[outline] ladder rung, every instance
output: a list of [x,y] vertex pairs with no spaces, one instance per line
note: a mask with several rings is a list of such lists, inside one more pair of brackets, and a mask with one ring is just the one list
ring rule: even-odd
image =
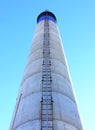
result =
[[[47,114],[45,113],[46,114],[41,114],[42,116],[46,116]],[[52,112],[50,115],[48,112],[48,115],[48,116],[52,116]]]
[[[53,105],[52,102],[42,102],[44,103],[40,105],[44,106],[42,107],[47,106],[45,107],[50,107]],[[45,108],[44,107],[44,109],[45,109]],[[51,106],[50,106],[50,105],[51,105]]]
[[52,103],[52,100],[50,99],[44,99],[43,98],[42,103],[48,103],[46,102],[51,103]]
[[51,78],[49,79],[53,78],[49,75],[45,75],[41,77],[44,78]]
[[[52,111],[53,110],[48,108],[48,110]],[[42,109],[42,111],[45,110],[47,109]]]
[[44,102],[45,100],[48,101],[52,101],[50,97],[49,99],[48,96],[46,98],[44,95],[43,100]]
[[42,86],[43,84],[43,88],[50,88],[51,86],[51,82],[44,82],[43,80],[42,84],[43,82]]
[[50,55],[50,49],[47,45],[47,49],[46,47],[44,48],[43,49],[43,53],[49,53]]
[[[50,43],[46,41],[44,41],[43,48],[43,50],[48,50],[46,49],[50,50]],[[46,44],[46,42],[47,42],[47,43]]]
[[50,70],[51,69],[51,65],[45,64],[47,65],[44,65],[42,69],[45,70],[43,69],[47,70],[45,69]]
[[48,102],[44,101],[42,101],[42,105],[52,105],[52,101]]
[[[49,115],[50,116],[51,115],[52,117],[53,113],[51,110],[47,112],[49,112],[48,116]],[[45,114],[46,112],[46,110],[40,114],[43,116],[47,114]]]
[[[43,87],[47,88],[45,87],[47,87],[47,83],[45,82],[41,82],[43,83]],[[51,82],[49,82],[48,85],[48,87],[51,87]]]
[[45,101],[51,101],[51,99],[43,99],[43,103]]
[[[51,93],[53,92],[46,91],[44,92],[43,90],[43,96],[51,96]],[[47,89],[46,88],[46,90],[47,90]]]
[[43,54],[50,54],[50,49],[43,49]]
[[[53,120],[53,117],[49,115],[48,114],[48,119],[49,121]],[[43,115],[41,116],[42,120],[46,120],[46,115]]]
[[46,82],[50,81],[51,82],[53,80],[49,79],[42,79],[42,81],[46,81]]
[[47,92],[49,91],[45,92],[47,91],[43,92],[43,96],[51,96],[52,92]]
[[44,96],[43,98],[42,96],[42,103],[44,99],[45,100],[51,100],[52,102],[52,100],[51,96],[47,97],[48,96]]
[[51,78],[46,77],[48,78],[44,79],[41,80],[45,81],[52,81]]
[[46,73],[44,74],[48,73],[46,72],[51,73],[51,70],[45,71],[47,70],[43,70],[43,73]]
[[[42,82],[44,87],[45,86],[47,85],[47,82]],[[50,85],[51,87],[51,82],[48,82],[48,87]]]
[[[54,113],[53,112],[52,109],[48,110],[49,115],[50,114]],[[47,110],[47,108],[43,110],[42,113],[45,114]]]
[[48,101],[42,101],[42,104],[40,105],[53,105],[51,100],[50,102]]
[[[46,94],[43,94],[43,96],[48,96]],[[52,94],[48,95],[49,96],[52,96],[50,95]],[[44,93],[44,92],[43,91],[43,93]]]
[[51,92],[53,91],[51,90],[49,90],[45,91],[47,90],[42,90],[42,92],[48,92],[46,91]]
[[42,84],[43,82],[42,86],[43,84],[43,88],[50,88],[51,86],[51,82],[47,82],[49,83],[43,81]]
[[46,110],[48,105],[48,109],[51,110],[53,109],[53,104],[52,103],[50,104],[41,104],[41,106],[42,110]]
[[[54,130],[53,127],[48,127],[48,130]],[[41,130],[46,130],[46,126],[44,128],[43,126]]]
[[49,83],[47,87],[47,84],[44,84],[42,88],[42,90],[51,90],[52,91],[51,85]]
[[44,65],[42,69],[45,70],[43,69],[47,70],[45,69],[50,70],[51,69],[51,65],[46,65],[48,64]]
[[47,63],[49,64],[45,63],[41,65],[46,66],[51,66],[51,63]]
[[50,74],[46,74],[42,75],[42,77],[51,77],[52,78]]
[[46,89],[44,90],[51,89],[52,90],[51,86],[51,82],[49,85],[49,82],[47,87],[47,83],[42,82],[44,83],[43,84],[42,89]]
[[[53,119],[53,117],[50,117],[48,114],[48,121],[54,120]],[[45,116],[41,116],[42,120],[45,121],[46,119],[46,114]]]
[[51,65],[48,63],[46,63],[44,64],[42,69],[44,70],[44,68],[46,72],[46,69],[49,70],[51,69]]
[[49,86],[45,85],[43,85],[42,91],[43,90],[52,90],[51,86],[47,85]]
[[52,89],[50,88],[44,88],[43,87],[42,92],[47,92],[45,91],[52,92]]
[[[49,109],[47,110],[52,110],[52,107],[51,109],[47,108]],[[45,110],[47,109],[43,109],[41,110]]]
[[52,77],[46,76],[45,76],[41,78],[43,79],[41,80],[48,80],[46,79],[50,80],[52,79]]
[[45,104],[45,101],[42,105],[50,107],[48,106],[52,105],[52,102],[48,103],[46,102]]
[[50,60],[50,56],[48,55],[43,55],[43,58],[47,59],[47,57],[49,61]]
[[46,52],[48,53],[44,53],[43,57],[44,57],[48,56],[49,59],[50,57],[49,58],[50,55],[49,54],[51,53]]
[[[48,64],[51,64],[51,61],[49,56],[49,59]],[[46,60],[44,57],[43,62],[43,64],[47,63],[45,62]]]
[[50,66],[52,64],[50,63],[47,64],[45,63],[42,64],[43,66],[46,65]]
[[50,83],[52,82],[48,82],[48,85],[47,87],[47,82],[43,82],[43,88],[49,88],[47,89],[51,88],[51,84],[49,84]]
[[52,68],[48,69],[48,73],[46,69],[45,72],[43,69],[43,75],[47,75],[51,76],[51,69]]
[[43,52],[43,57],[46,56],[50,56],[50,52]]
[[[42,83],[43,87],[50,87],[52,82],[48,82],[42,81]],[[47,86],[47,85],[48,85],[49,86]]]
[[43,60],[45,61],[49,60],[47,61],[50,61],[50,56],[48,56],[46,57],[45,55],[45,58],[43,54]]
[[51,75],[51,71],[45,72],[47,71],[43,71],[43,75]]
[[43,64],[43,69],[45,67],[49,67],[51,70],[51,64],[50,63],[47,63]]
[[52,80],[52,77],[46,76],[41,78],[43,79],[41,80],[47,80],[45,81],[49,80]]
[[44,70],[42,71],[46,73],[47,72],[51,72],[51,70]]
[[[54,126],[50,125],[52,126],[48,125],[48,128],[52,128]],[[45,126],[43,126],[41,127],[46,128],[46,124]]]
[[[48,130],[55,130],[53,128],[49,128]],[[46,130],[46,128],[41,128],[41,130]]]
[[51,81],[53,79],[50,77],[42,77],[42,80],[45,81]]
[[51,75],[47,74],[43,76],[41,77],[43,78],[52,78]]
[[47,68],[43,69],[42,68],[42,72],[46,74],[47,74],[51,73],[51,69],[45,69]]
[[52,80],[49,81],[48,79],[48,81],[42,80],[42,84],[46,87],[47,85],[50,86],[51,86]]
[[[52,121],[54,119],[52,118],[48,118],[48,121]],[[45,117],[43,120],[42,118],[42,121],[46,121]]]
[[47,97],[43,97],[42,102],[46,101],[44,100],[48,100],[52,102],[53,102],[51,98],[46,99],[48,98]]

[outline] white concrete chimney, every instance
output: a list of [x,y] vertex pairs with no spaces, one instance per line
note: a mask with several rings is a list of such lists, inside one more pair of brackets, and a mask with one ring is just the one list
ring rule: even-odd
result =
[[32,44],[31,50],[28,58],[28,62],[26,66],[22,82],[20,88],[18,97],[10,128],[10,130],[83,130],[81,120],[79,114],[78,108],[74,94],[69,74],[65,56],[59,32],[57,26],[57,22],[56,18],[54,14],[46,10],[47,11],[43,12],[38,16],[37,21],[37,25],[33,39]]

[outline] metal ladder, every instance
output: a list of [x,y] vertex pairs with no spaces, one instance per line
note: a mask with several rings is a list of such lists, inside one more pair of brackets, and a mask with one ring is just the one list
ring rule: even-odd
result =
[[53,127],[53,107],[52,92],[52,88],[51,86],[52,82],[51,71],[51,67],[50,52],[49,37],[49,25],[48,20],[45,20],[44,27],[44,36],[43,51],[43,62],[42,66],[43,70],[42,75],[42,94],[41,109],[41,130],[54,130]]

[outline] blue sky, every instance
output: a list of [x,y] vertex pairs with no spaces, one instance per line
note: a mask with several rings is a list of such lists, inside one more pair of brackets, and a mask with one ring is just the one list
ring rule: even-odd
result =
[[36,18],[39,13],[47,9],[51,10],[55,14],[57,18],[57,22],[61,35],[68,64],[72,80],[76,94],[77,99],[85,130],[94,130],[95,128],[95,71],[95,0],[46,0],[18,0],[0,0],[0,87],[1,91],[0,96],[0,130],[8,130],[12,116],[12,115],[16,101],[16,99],[21,81],[29,52],[31,44],[33,34],[35,29],[36,23]]

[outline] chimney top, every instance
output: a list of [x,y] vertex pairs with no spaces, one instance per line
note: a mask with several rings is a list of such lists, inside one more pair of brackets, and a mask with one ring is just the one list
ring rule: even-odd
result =
[[45,10],[45,11],[39,14],[37,18],[37,23],[38,23],[43,20],[50,20],[54,22],[55,24],[57,21],[56,16],[51,12],[49,10]]

